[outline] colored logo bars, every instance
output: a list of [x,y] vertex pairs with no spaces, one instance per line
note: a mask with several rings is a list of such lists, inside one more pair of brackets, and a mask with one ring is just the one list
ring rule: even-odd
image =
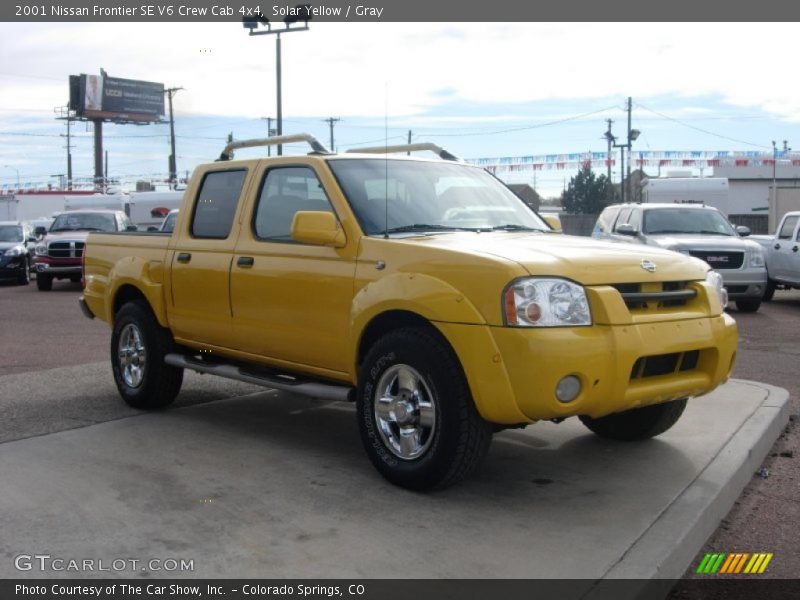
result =
[[696,570],[697,574],[759,574],[764,573],[768,565],[773,557],[773,553],[707,553]]

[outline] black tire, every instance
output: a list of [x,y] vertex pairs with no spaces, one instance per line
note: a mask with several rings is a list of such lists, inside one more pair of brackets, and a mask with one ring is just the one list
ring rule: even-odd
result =
[[761,303],[761,299],[747,299],[743,300],[737,300],[736,303],[737,309],[741,312],[752,313],[757,311],[760,307]]
[[[380,338],[369,351],[361,366],[357,402],[357,417],[363,444],[372,463],[385,478],[396,485],[413,490],[425,490],[448,487],[475,471],[487,453],[492,439],[492,428],[477,412],[461,365],[449,346],[436,331],[421,327],[398,329]],[[405,409],[390,403],[378,404],[378,397],[387,397],[396,394],[391,403],[409,402]],[[398,446],[403,437],[412,439],[409,445],[414,451]],[[380,420],[376,408],[380,405],[389,417]],[[402,426],[407,434],[412,429],[420,434],[416,437],[400,435]],[[414,387],[416,394],[407,393],[408,387]],[[407,385],[403,388],[399,381],[405,377]],[[382,388],[390,394],[379,393]],[[401,421],[410,418],[411,423]]]
[[36,278],[37,286],[38,290],[43,291],[48,291],[52,290],[53,280],[52,276],[43,274],[44,273],[38,273]]
[[69,279],[70,279],[71,282],[75,283],[79,283],[81,280],[81,275],[71,275]]
[[585,426],[600,437],[621,441],[635,441],[647,439],[660,435],[672,427],[678,420],[686,407],[687,398],[674,401],[642,407],[598,418],[593,418],[586,416],[579,416]]
[[[123,305],[116,314],[110,347],[113,376],[119,393],[128,405],[141,409],[156,409],[164,407],[172,403],[180,390],[183,377],[183,369],[167,365],[164,361],[165,355],[174,350],[174,342],[169,331],[161,327],[147,304],[142,301],[133,301]],[[123,355],[125,348],[129,351]]]
[[30,263],[26,260],[21,271],[18,276],[17,280],[18,284],[23,285],[28,285],[30,282]]
[[763,301],[768,302],[772,301],[777,285],[775,281],[771,279],[768,279],[766,289],[762,299]]

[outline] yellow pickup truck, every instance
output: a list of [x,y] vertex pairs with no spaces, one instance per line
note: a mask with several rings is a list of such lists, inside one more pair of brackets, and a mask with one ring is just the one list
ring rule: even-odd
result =
[[[112,328],[111,360],[115,382],[124,401],[137,408],[154,409],[170,404],[180,390],[184,368],[328,399],[355,401],[359,429],[367,454],[382,476],[402,487],[423,490],[453,484],[475,469],[488,450],[494,431],[576,416],[597,435],[620,440],[641,440],[663,433],[678,420],[689,397],[704,395],[728,379],[734,364],[737,339],[736,323],[723,311],[727,301],[720,276],[700,260],[665,250],[561,235],[490,174],[432,145],[362,149],[355,153],[331,153],[309,135],[231,142],[217,161],[197,168],[189,185],[172,234],[136,232],[90,234],[84,254],[84,292],[80,302],[85,315],[107,321]],[[233,151],[243,147],[300,141],[311,144],[309,155],[233,160]],[[437,159],[393,155],[397,150],[434,150]]]

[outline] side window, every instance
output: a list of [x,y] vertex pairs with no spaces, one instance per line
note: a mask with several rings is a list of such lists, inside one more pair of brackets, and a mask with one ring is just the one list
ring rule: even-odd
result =
[[288,243],[296,243],[291,237],[291,226],[295,213],[299,211],[333,211],[322,186],[313,170],[308,167],[279,167],[268,170],[263,182],[254,217],[253,230],[256,237],[261,240]]
[[629,217],[628,222],[637,231],[641,231],[642,219],[641,210],[637,209],[633,209]]
[[620,211],[619,217],[616,222],[614,226],[615,231],[620,224],[627,223],[631,213],[632,209],[626,208]]
[[798,222],[798,216],[790,216],[785,219],[778,236],[779,239],[791,239],[793,233],[796,226]]
[[195,205],[191,229],[191,236],[199,238],[226,239],[230,234],[232,223],[244,182],[246,174],[245,170],[211,172],[206,174],[203,180]]

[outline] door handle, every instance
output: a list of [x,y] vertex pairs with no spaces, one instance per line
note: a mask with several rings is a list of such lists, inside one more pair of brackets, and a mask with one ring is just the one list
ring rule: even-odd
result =
[[777,242],[774,246],[774,250],[775,249],[777,250],[781,248],[781,245],[778,243]]
[[242,267],[252,267],[254,264],[254,257],[242,256],[237,259],[237,266]]
[[181,263],[186,263],[190,262],[191,258],[191,254],[184,252],[180,252],[177,257],[177,261]]

